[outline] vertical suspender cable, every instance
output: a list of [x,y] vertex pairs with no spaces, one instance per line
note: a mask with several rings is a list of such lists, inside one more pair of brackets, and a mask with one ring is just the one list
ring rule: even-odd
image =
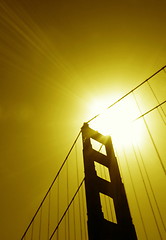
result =
[[84,228],[85,238],[83,239],[87,240],[86,239],[87,234],[86,236],[87,231],[87,227],[85,215],[86,213],[85,201],[84,200],[85,192],[83,187],[82,185],[81,191],[82,195],[81,193],[82,197],[82,201],[83,209],[83,218]]
[[160,236],[160,239],[163,239],[162,236],[159,226],[157,222],[157,221],[153,207],[151,202],[149,194],[147,188],[143,175],[140,165],[138,159],[135,149],[133,145],[132,143],[132,146],[133,150],[137,163],[141,176],[143,183],[147,196],[151,210],[156,224],[158,232]]
[[41,232],[42,218],[42,208],[41,206],[40,213],[39,226],[39,240],[41,239]]
[[67,227],[68,223],[67,222],[67,215],[64,220],[65,226],[65,239],[67,239],[67,234],[68,236],[67,231],[68,230]]
[[[69,171],[68,166],[68,162],[67,160],[66,166],[67,170],[66,168],[67,174],[67,206],[69,203]],[[69,212],[68,210],[67,219],[68,233],[68,239],[70,240],[70,225],[69,216]]]
[[[154,91],[149,82],[148,80],[147,83],[150,89],[153,94],[155,99],[156,99],[157,103],[160,104],[160,103]],[[165,120],[161,113],[160,114],[159,108],[157,108],[158,112],[159,112],[160,116],[166,126],[166,121]],[[162,106],[160,106],[161,109],[164,116],[166,117],[166,115]]]
[[76,240],[76,227],[75,214],[75,206],[73,201],[73,214],[74,228],[74,240]]
[[[58,175],[57,182],[57,186],[58,184],[57,189],[57,224],[59,221],[59,177]],[[59,230],[57,227],[57,240],[59,240]]]
[[161,214],[158,203],[157,204],[157,200],[155,196],[151,182],[149,176],[145,165],[143,159],[141,152],[138,145],[137,146],[138,150],[141,160],[145,173],[149,184],[149,186],[151,190],[155,203],[160,217],[164,230],[166,231],[166,228]]
[[48,197],[48,225],[47,238],[49,240],[50,230],[50,213],[51,199],[51,192],[50,190]]
[[21,240],[25,239],[24,238],[24,237],[28,231],[34,220],[40,210],[40,209],[48,195],[54,184],[58,177],[66,162],[69,156],[75,145],[75,144],[77,141],[81,133],[81,130],[80,130],[75,140],[68,153],[61,166],[53,181],[50,186],[48,190],[40,204],[32,219],[29,224],[21,238]]
[[147,240],[148,240],[148,238],[144,222],[140,207],[136,192],[136,191],[132,177],[128,162],[125,150],[123,147],[123,152],[125,157],[126,163],[130,178],[131,182],[135,197],[138,209],[142,224],[145,235]]
[[[79,208],[79,212],[80,224],[81,236],[81,240],[83,239],[82,226],[81,212],[81,208],[80,195],[78,191]],[[76,162],[77,177],[77,184],[79,187],[79,172],[78,165],[77,150],[77,144],[75,144],[75,148]]]
[[[166,176],[166,170],[163,163],[160,155],[157,148],[151,133],[150,131],[147,123],[144,116],[142,117],[147,130],[150,137],[152,143],[154,147],[160,162],[162,168]],[[142,113],[137,100],[133,91],[133,95],[137,106],[141,114],[142,114]]]
[[[50,240],[52,239],[57,230],[58,230],[59,226],[66,215],[67,212],[73,202],[79,191],[81,187],[84,182],[85,178],[81,181],[81,182],[73,197],[67,207],[61,218],[59,220],[56,227],[55,228],[52,233],[49,239]],[[57,239],[59,239],[58,237]]]

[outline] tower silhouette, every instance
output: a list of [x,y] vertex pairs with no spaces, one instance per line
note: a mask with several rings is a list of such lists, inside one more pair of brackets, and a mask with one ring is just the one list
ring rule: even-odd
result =
[[[120,240],[124,239],[129,240],[136,240],[137,238],[134,226],[131,217],[124,186],[121,179],[120,172],[118,166],[117,160],[114,153],[112,142],[110,136],[104,136],[96,131],[90,128],[88,124],[85,122],[82,128],[83,150],[84,163],[85,179],[86,201],[87,205],[88,223],[88,230],[89,240]],[[107,196],[113,200],[114,211],[116,216],[116,222],[108,221],[110,220],[105,219],[102,211],[101,196],[100,198],[101,193]],[[101,164],[101,166],[105,166],[109,171],[110,181],[109,181],[98,176],[95,167],[95,162]],[[105,146],[106,155],[99,152],[92,148],[91,139],[95,140]]]

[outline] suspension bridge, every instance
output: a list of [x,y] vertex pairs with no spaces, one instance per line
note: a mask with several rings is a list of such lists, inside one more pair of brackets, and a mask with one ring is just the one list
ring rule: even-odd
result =
[[[166,239],[166,183],[165,179],[166,169],[166,156],[165,147],[166,131],[165,127],[166,123],[166,65],[122,97],[112,104],[103,112],[95,116],[86,123],[89,129],[94,129],[104,135],[106,134],[111,136],[113,147],[117,161],[122,182],[124,185],[133,225],[135,229],[136,235],[138,240],[149,240]],[[83,128],[81,130],[76,138],[46,194],[23,235],[20,240],[83,240],[94,239],[89,237],[89,232],[87,224],[88,220],[87,197],[86,193],[87,187],[85,183],[85,168],[82,150],[84,145]],[[108,222],[118,225],[120,219],[115,208],[115,199],[105,194],[101,191],[99,195],[103,218]],[[107,183],[111,183],[109,168],[96,160],[94,164],[96,175]],[[92,138],[90,143],[93,149],[102,156],[106,156],[107,152],[102,141]],[[121,239],[114,236],[110,233],[110,237],[102,239]],[[124,239],[137,239],[125,237]]]

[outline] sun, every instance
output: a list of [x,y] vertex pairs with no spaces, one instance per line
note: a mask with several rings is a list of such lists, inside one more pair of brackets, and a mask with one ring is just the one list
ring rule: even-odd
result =
[[140,143],[140,142],[142,138],[142,126],[139,122],[135,122],[136,117],[138,117],[139,113],[138,109],[134,101],[130,98],[126,98],[126,99],[114,105],[113,107],[109,108],[106,107],[106,102],[108,103],[107,99],[97,100],[93,101],[91,107],[93,111],[95,114],[99,114],[100,115],[91,122],[90,123],[90,127],[91,127],[104,135],[110,135],[116,144],[120,144],[126,147],[134,143],[135,142]]

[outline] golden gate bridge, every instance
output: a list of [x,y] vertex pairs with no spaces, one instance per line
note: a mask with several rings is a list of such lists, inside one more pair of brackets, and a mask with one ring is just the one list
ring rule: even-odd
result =
[[[22,237],[21,240],[63,240],[120,239],[133,239],[148,240],[166,239],[166,183],[165,179],[166,169],[166,154],[165,147],[166,131],[165,127],[166,123],[166,65],[122,97],[112,104],[102,113],[95,116],[84,124],[69,151],[52,183]],[[117,159],[120,185],[124,185],[132,220],[133,227],[131,231],[135,228],[135,233],[128,237],[118,235],[118,231],[113,233],[114,229],[121,221],[122,211],[117,211],[115,194],[105,190],[104,184],[112,188],[118,179],[115,168],[113,172],[107,163],[103,163],[109,151],[105,145],[105,143],[96,136],[101,136],[105,137],[102,131],[106,126],[106,133],[111,135],[113,147],[110,159]],[[99,178],[98,185],[103,186],[101,191],[97,190],[99,203],[101,209],[95,208],[95,200],[93,189],[98,189],[93,182],[92,169],[89,176],[92,182],[87,184],[86,180],[85,139],[89,139],[90,148],[96,151],[92,154],[94,169],[94,175]],[[90,236],[90,228],[87,224],[91,209],[95,216],[102,215],[102,219],[107,223],[114,224],[109,226],[109,236],[106,237],[103,231],[100,237],[96,237]],[[89,184],[91,184],[90,192],[94,206],[90,205],[89,209],[87,208],[88,204],[87,189]],[[102,231],[96,220],[94,228]],[[89,130],[92,134],[91,136],[86,135]],[[118,201],[123,201],[122,196]],[[84,147],[84,158],[82,153]],[[125,116],[120,114],[125,112]],[[101,131],[102,135],[96,131]]]

